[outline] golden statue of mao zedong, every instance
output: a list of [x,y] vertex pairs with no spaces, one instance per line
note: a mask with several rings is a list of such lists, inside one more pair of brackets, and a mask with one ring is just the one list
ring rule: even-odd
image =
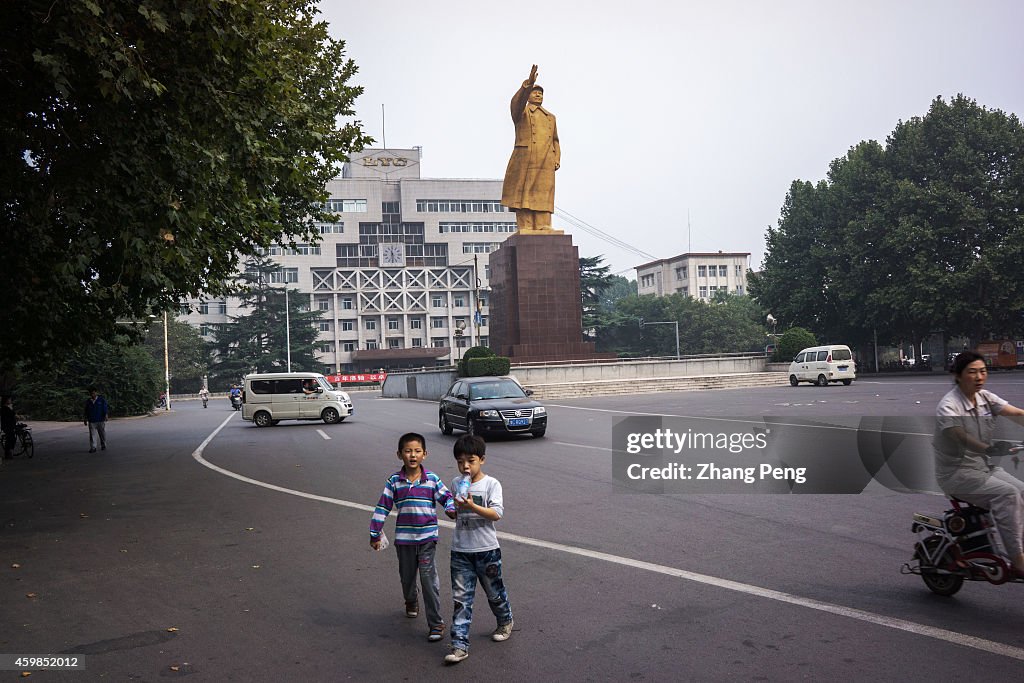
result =
[[505,173],[501,204],[515,211],[518,232],[529,234],[563,234],[552,229],[551,219],[554,208],[555,171],[560,168],[560,149],[555,116],[541,106],[543,102],[543,88],[536,84],[537,66],[533,64],[529,77],[511,98],[511,114],[515,127],[515,145]]

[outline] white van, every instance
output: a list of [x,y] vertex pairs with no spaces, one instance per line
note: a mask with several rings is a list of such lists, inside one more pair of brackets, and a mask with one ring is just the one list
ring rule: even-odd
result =
[[275,425],[281,420],[289,419],[308,420],[322,420],[329,425],[341,422],[354,412],[351,400],[347,393],[333,388],[322,374],[307,372],[284,373],[251,374],[244,378],[242,417],[260,427]]
[[841,382],[848,387],[856,377],[856,368],[850,348],[844,345],[826,345],[804,349],[794,358],[789,368],[789,381],[792,386],[796,386],[801,382],[808,382],[821,386],[826,386],[831,382]]

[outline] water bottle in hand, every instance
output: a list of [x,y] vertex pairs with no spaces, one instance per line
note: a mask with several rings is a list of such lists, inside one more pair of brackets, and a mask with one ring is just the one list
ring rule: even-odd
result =
[[456,482],[456,496],[464,500],[468,500],[471,481],[468,476],[460,477]]

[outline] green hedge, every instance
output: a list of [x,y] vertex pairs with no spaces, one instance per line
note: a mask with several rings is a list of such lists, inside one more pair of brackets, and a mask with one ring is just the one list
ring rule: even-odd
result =
[[485,376],[499,376],[508,375],[510,368],[510,359],[506,357],[491,356],[482,358],[471,358],[464,361],[464,372],[459,374],[470,377]]

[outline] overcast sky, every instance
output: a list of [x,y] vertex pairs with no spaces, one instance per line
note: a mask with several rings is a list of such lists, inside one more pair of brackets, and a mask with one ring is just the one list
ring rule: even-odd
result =
[[[514,137],[508,102],[536,62],[547,108],[557,116],[563,163],[556,176],[556,207],[642,251],[663,258],[690,251],[747,251],[756,270],[763,260],[766,228],[777,223],[786,191],[794,179],[817,181],[825,176],[829,162],[865,138],[883,141],[899,121],[926,114],[932,98],[965,94],[986,107],[1024,116],[1024,3],[1019,0],[860,0],[856,2],[720,0],[695,2],[656,0],[565,2],[561,0],[503,2],[436,0],[429,2],[321,0],[323,15],[360,69],[354,81],[366,89],[357,102],[358,117],[368,134],[394,148],[423,147],[423,178],[502,178]],[[604,255],[613,270],[634,278],[633,267],[650,260],[564,223],[556,214],[554,225],[572,234],[582,256]]]

